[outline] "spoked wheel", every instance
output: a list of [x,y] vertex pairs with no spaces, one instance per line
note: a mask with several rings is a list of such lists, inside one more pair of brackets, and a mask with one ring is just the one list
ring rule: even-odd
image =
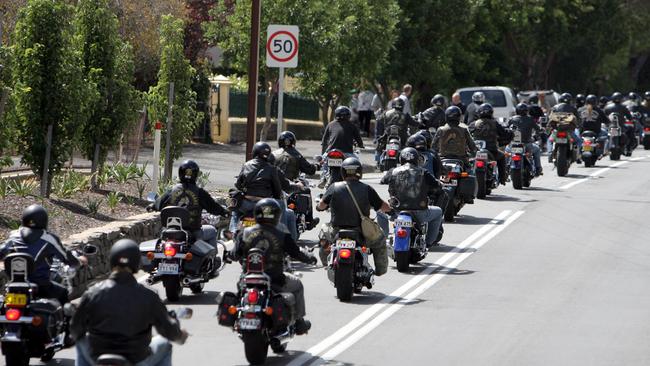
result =
[[339,264],[336,269],[335,274],[335,285],[338,299],[343,302],[350,301],[353,295],[354,289],[353,283],[354,281],[353,265],[343,265]]
[[266,336],[260,332],[247,332],[242,334],[242,339],[244,343],[245,352],[246,358],[251,365],[261,365],[265,363],[268,353],[268,349],[269,345],[267,342]]

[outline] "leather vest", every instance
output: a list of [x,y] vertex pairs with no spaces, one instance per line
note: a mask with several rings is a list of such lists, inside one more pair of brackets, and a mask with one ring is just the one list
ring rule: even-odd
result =
[[399,201],[399,205],[393,208],[401,210],[420,210],[427,209],[428,205],[428,191],[424,177],[427,172],[423,169],[410,164],[406,164],[392,170],[392,175],[389,187],[389,194]]
[[445,125],[438,130],[440,134],[439,151],[438,153],[442,156],[449,156],[464,157],[467,155],[466,146],[467,148],[466,134],[462,127]]
[[178,184],[172,188],[170,198],[167,206],[177,206],[185,208],[189,211],[190,217],[189,225],[191,229],[201,229],[201,218],[202,208],[199,199],[199,187],[195,185],[191,185],[183,186],[183,184]]
[[279,149],[275,151],[274,150],[273,154],[275,158],[275,166],[279,169],[283,171],[286,178],[292,181],[298,178],[300,174],[299,159],[284,149]]
[[284,259],[285,253],[283,245],[285,234],[280,232],[274,227],[257,225],[245,229],[242,236],[242,252],[245,257],[251,249],[256,248],[264,250],[265,254],[265,259],[264,270],[272,277],[281,276],[284,269]]

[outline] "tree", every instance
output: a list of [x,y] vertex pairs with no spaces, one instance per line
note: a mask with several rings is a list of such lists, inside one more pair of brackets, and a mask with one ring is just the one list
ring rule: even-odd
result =
[[[192,81],[196,72],[184,55],[183,44],[183,21],[172,16],[163,16],[160,30],[161,64],[158,74],[158,84],[150,88],[148,95],[152,127],[156,120],[165,121],[168,111],[169,83],[174,82],[173,120],[171,138],[170,163],[182,154],[182,144],[190,137],[203,115],[196,112],[196,94],[192,89]],[[162,155],[164,159],[165,145],[165,139],[163,139]],[[165,126],[162,133],[168,133]]]
[[84,124],[81,135],[81,146],[84,157],[93,161],[92,168],[93,175],[104,163],[109,149],[117,145],[125,127],[135,116],[134,95],[135,91],[131,84],[133,80],[133,64],[130,46],[121,40],[118,31],[118,22],[117,18],[108,5],[107,0],[81,0],[78,5],[77,16],[77,23],[78,41],[82,46],[82,54],[85,78],[94,80],[99,97],[92,106],[90,118]]
[[[87,117],[88,107],[97,96],[94,91],[95,86],[87,80],[83,80],[80,53],[73,46],[72,8],[60,0],[29,0],[27,6],[21,10],[15,33],[15,63],[13,69],[15,112],[18,127],[19,150],[22,155],[22,162],[30,166],[35,174],[40,176],[46,168],[50,171],[50,176],[61,169],[69,154],[71,145],[75,139],[75,134]],[[49,166],[44,166],[44,159],[46,148],[46,132],[51,124],[53,128],[53,138],[51,148],[51,157]],[[45,193],[49,198],[50,186]]]
[[11,65],[12,61],[11,56],[11,49],[4,46],[0,41],[0,171],[6,166],[10,166],[12,162],[8,153],[8,149],[11,147],[11,143],[14,138],[15,132],[13,121],[8,117],[6,111],[11,108],[10,104],[11,82]]

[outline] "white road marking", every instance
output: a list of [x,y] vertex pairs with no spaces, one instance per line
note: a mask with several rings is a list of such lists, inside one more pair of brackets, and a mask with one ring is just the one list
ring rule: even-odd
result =
[[[317,360],[313,362],[310,366],[320,365],[332,359],[346,350],[360,340],[407,304],[415,299],[438,282],[447,275],[449,271],[445,273],[436,273],[397,303],[391,305],[383,312],[355,332],[339,342],[336,346],[323,355]],[[464,252],[458,255],[447,267],[455,269],[461,263],[468,258],[507,227],[524,214],[524,211],[517,211],[511,216],[501,225],[497,226],[491,231],[481,238],[469,247],[475,251]]]
[[309,349],[299,357],[293,360],[288,366],[294,366],[303,365],[314,357],[330,348],[335,344],[366,322],[380,311],[419,283],[426,279],[432,273],[443,266],[457,254],[462,251],[476,240],[488,234],[487,233],[499,226],[500,221],[505,219],[512,213],[509,209],[498,214],[493,220],[476,231],[457,246],[438,260],[432,265],[426,268],[392,293],[386,296],[376,304],[370,307],[337,331],[314,346]]
[[[589,174],[589,177],[580,179],[564,185],[558,188],[562,190],[566,190],[601,175],[606,172],[610,170],[611,168],[621,166],[629,163],[629,161],[620,161],[608,167],[600,169],[596,171]],[[645,158],[643,157],[639,158],[631,160],[640,160]]]
[[630,159],[632,161],[636,161],[645,159],[647,157],[638,157]]

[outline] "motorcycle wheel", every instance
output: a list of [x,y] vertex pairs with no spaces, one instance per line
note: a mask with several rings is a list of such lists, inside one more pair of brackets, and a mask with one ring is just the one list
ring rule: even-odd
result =
[[564,175],[565,177],[568,172],[568,167],[569,169],[567,158],[567,147],[566,145],[562,145],[558,147],[557,154],[557,163],[556,161],[557,172],[558,176],[563,177]]
[[456,214],[457,212],[456,207],[455,200],[451,200],[448,204],[447,208],[444,212],[444,220],[447,222],[453,222]]
[[287,347],[287,344],[282,344],[278,342],[274,342],[273,339],[270,344],[270,346],[272,350],[275,354],[281,354],[285,352]]
[[46,363],[50,361],[54,358],[55,354],[55,350],[50,348],[43,353],[40,358],[41,362]]
[[620,160],[621,154],[621,152],[619,148],[613,148],[611,149],[610,150],[610,160],[614,161],[619,160]]
[[644,150],[650,150],[650,142],[644,142],[643,147],[644,145]]
[[595,163],[595,162],[594,158],[590,157],[588,158],[583,158],[584,165],[586,168],[593,167]]
[[5,351],[5,360],[7,366],[28,366],[30,359],[28,355],[21,349],[13,348]]
[[204,283],[202,282],[198,283],[197,283],[190,285],[190,289],[193,294],[198,294],[202,293],[204,287]]
[[523,186],[523,173],[521,169],[511,169],[511,178],[513,186],[513,188],[517,190],[521,190]]
[[409,257],[410,251],[406,251],[402,252],[396,252],[395,255],[395,259],[397,270],[401,273],[408,272],[409,268]]
[[244,343],[245,353],[247,361],[252,365],[261,365],[265,363],[267,357],[269,344],[268,343],[266,337],[263,333],[259,332],[247,332],[242,334],[242,339]]
[[487,191],[486,182],[486,174],[483,170],[483,172],[477,172],[476,175],[477,184],[478,184],[477,198],[481,199],[485,199]]
[[179,301],[183,288],[177,276],[168,276],[163,279],[163,283],[165,290],[166,297],[170,302],[174,302]]
[[353,295],[354,289],[353,280],[354,282],[354,272],[353,265],[341,265],[339,264],[336,269],[335,274],[335,284],[337,295],[340,301],[345,302],[350,301]]

